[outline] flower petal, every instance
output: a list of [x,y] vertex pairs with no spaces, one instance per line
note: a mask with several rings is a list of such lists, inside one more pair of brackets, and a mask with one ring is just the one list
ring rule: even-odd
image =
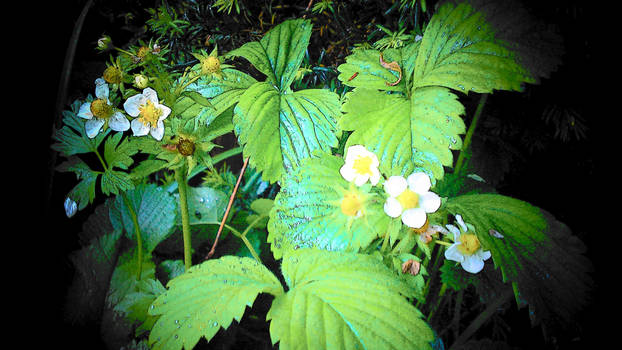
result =
[[98,134],[105,122],[103,119],[94,118],[89,120],[85,123],[85,127],[86,133],[89,138],[93,138]]
[[402,213],[402,207],[398,200],[392,197],[389,197],[386,201],[384,205],[384,210],[387,215],[394,218],[399,217]]
[[484,261],[479,258],[474,254],[475,255],[467,256],[461,263],[461,264],[464,270],[471,273],[477,273],[481,271],[483,269],[484,265]]
[[355,177],[354,182],[356,186],[361,186],[366,183],[369,178],[369,175],[367,174],[357,174]]
[[461,234],[459,229],[457,227],[447,223],[446,228],[453,234],[453,238],[454,242],[458,242],[460,235]]
[[131,116],[133,117],[137,117],[140,113],[140,107],[144,104],[146,103],[145,100],[144,96],[142,94],[138,94],[131,97],[126,100],[123,106],[125,111]]
[[458,262],[461,262],[465,260],[464,256],[459,252],[458,247],[459,243],[455,243],[450,246],[450,247],[446,249],[444,254],[446,259]]
[[458,224],[460,225],[462,232],[467,232],[468,230],[467,226],[466,225],[463,220],[463,219],[460,214],[455,215],[455,217]]
[[171,109],[167,106],[162,104],[158,104],[155,106],[160,109],[161,113],[161,114],[158,120],[161,121],[165,119],[170,115],[171,111]]
[[392,197],[396,197],[404,191],[408,186],[406,179],[401,176],[391,176],[385,181],[384,186],[385,192],[389,194]]
[[360,158],[358,157],[364,156],[364,152],[366,152],[365,146],[361,145],[354,145],[349,147],[348,148],[346,152],[345,162],[348,164],[349,163],[353,163],[355,159]]
[[157,92],[153,89],[149,87],[144,89],[142,94],[145,99],[145,103],[148,100],[152,102],[153,104],[157,106],[159,103],[158,97],[157,96]]
[[[369,179],[370,179],[371,184],[374,186],[379,182],[381,175],[376,164],[376,167],[371,168],[372,172],[372,174]],[[373,166],[373,163],[372,164]]]
[[137,119],[135,119],[131,121],[131,129],[133,133],[134,136],[144,136],[148,134],[150,130],[150,128],[142,123]]
[[120,112],[116,112],[110,117],[109,122],[109,124],[108,124],[111,129],[115,131],[125,131],[129,129],[130,127],[130,123],[126,117]]
[[91,103],[89,102],[85,102],[87,103],[83,103],[80,107],[77,116],[82,118],[85,119],[92,119],[93,117],[93,115],[90,109],[91,105]]
[[426,213],[432,213],[436,211],[440,208],[441,203],[441,199],[436,193],[432,192],[427,192],[420,195],[419,200],[419,206],[424,209]]
[[108,100],[109,94],[109,87],[105,80],[101,78],[97,78],[95,82],[96,87],[95,90],[95,94],[97,98],[101,99]]
[[158,125],[154,128],[152,127],[150,131],[151,136],[155,138],[158,142],[159,141],[163,138],[164,132],[164,126],[162,121],[158,121],[157,124]]
[[353,181],[356,175],[355,170],[350,166],[347,165],[349,164],[344,164],[340,169],[340,173],[344,179],[348,181],[349,182]]
[[476,252],[476,253],[480,259],[484,260],[488,260],[491,256],[491,255],[490,251],[485,251],[481,249]]
[[425,211],[421,208],[412,208],[404,211],[401,217],[404,224],[412,228],[421,228],[425,224],[427,217]]
[[429,191],[431,184],[430,179],[427,174],[421,172],[417,172],[408,176],[407,180],[408,184],[408,188],[412,191],[419,194],[423,194]]

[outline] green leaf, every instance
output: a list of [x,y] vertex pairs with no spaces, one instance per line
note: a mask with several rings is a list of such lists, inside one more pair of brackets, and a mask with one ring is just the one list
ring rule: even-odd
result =
[[238,140],[243,146],[244,157],[250,157],[250,164],[260,171],[264,180],[272,183],[279,180],[281,176],[300,164],[301,160],[312,156],[313,152],[317,150],[328,151],[338,143],[336,135],[336,121],[340,113],[340,105],[338,95],[328,90],[318,89],[303,90],[291,93],[279,93],[270,83],[260,82],[254,84],[244,92],[235,108],[233,120]]
[[298,19],[296,20],[288,20],[274,27],[258,42],[250,42],[245,44],[241,47],[228,53],[225,57],[231,57],[240,56],[245,58],[256,68],[266,76],[270,84],[274,84],[278,90],[285,91],[293,81],[300,65],[310,39],[312,26],[310,20]]
[[203,78],[194,83],[189,85],[187,89],[195,91],[208,99],[215,110],[215,114],[219,115],[237,103],[244,91],[257,81],[249,75],[243,72],[229,68],[224,68],[222,71],[223,78],[210,80]]
[[587,304],[592,283],[590,275],[591,263],[584,257],[584,246],[577,238],[571,235],[568,228],[538,208],[517,199],[493,194],[481,194],[477,195],[465,195],[449,199],[445,207],[450,213],[462,215],[464,221],[475,226],[477,236],[485,250],[490,250],[496,267],[500,268],[505,281],[510,281],[514,284],[517,301],[525,300],[534,313],[534,324],[542,323],[546,326],[554,327],[559,326],[565,327],[577,317],[579,311]]
[[425,171],[431,178],[442,179],[444,172],[443,166],[452,166],[453,158],[451,150],[461,149],[462,143],[459,135],[465,132],[465,124],[459,116],[464,113],[464,108],[455,95],[445,88],[439,87],[427,87],[415,90],[410,100],[400,94],[389,94],[382,91],[360,88],[348,93],[342,109],[345,114],[340,121],[340,127],[344,130],[354,130],[347,141],[346,147],[357,144],[365,145],[367,149],[376,154],[380,162],[380,170],[386,175],[407,175],[415,171]]
[[[415,61],[420,42],[414,42],[398,49],[388,49],[381,52],[377,50],[367,49],[357,49],[350,55],[346,57],[346,63],[342,64],[338,66],[339,75],[338,78],[344,84],[348,86],[382,90],[387,91],[398,91],[408,94],[411,86],[411,78],[413,73]],[[383,56],[383,61],[387,63],[395,61],[399,66],[402,71],[402,76],[401,81],[397,84],[392,86],[399,78],[399,73],[383,66],[380,61],[381,53]]]
[[[390,218],[383,211],[384,199],[370,192],[370,185],[356,188],[344,179],[339,171],[344,162],[343,158],[324,154],[316,158],[311,158],[304,161],[302,165],[282,180],[282,189],[276,196],[268,225],[268,241],[271,245],[271,249],[276,259],[280,259],[285,252],[293,248],[315,247],[327,250],[335,250],[356,251],[367,246],[380,234],[385,234]],[[361,201],[362,207],[359,217],[347,216],[341,209],[341,203],[346,193],[356,194]]]
[[[128,191],[124,194],[127,198],[136,216],[141,233],[141,237],[143,241],[143,249],[150,254],[156,246],[170,235],[174,227],[177,208],[177,202],[171,194],[161,188],[153,184],[141,185],[133,190]],[[133,221],[129,210],[122,196],[117,196],[110,212],[111,220],[115,228],[122,228],[126,231],[128,238],[134,240],[136,239]]]
[[[100,133],[94,138],[90,138],[86,135],[85,126],[85,120],[77,116],[80,106],[84,103],[76,100],[71,106],[71,111],[62,111],[63,116],[62,121],[64,125],[59,129],[55,129],[52,137],[56,142],[50,147],[59,152],[66,157],[77,154],[95,152],[102,141],[109,132],[109,129]],[[86,102],[90,102],[93,97],[89,97]]]
[[285,294],[276,296],[266,318],[271,321],[270,332],[273,345],[279,341],[279,348],[285,350],[293,348],[302,349],[428,349],[434,338],[433,330],[422,320],[422,314],[405,298],[414,296],[412,289],[400,279],[379,260],[369,255],[339,252],[330,252],[312,249],[299,249],[286,256],[282,265],[283,274],[290,290]]
[[67,161],[60,164],[56,169],[61,172],[74,172],[79,180],[78,184],[74,186],[67,196],[76,202],[79,210],[82,210],[87,204],[92,203],[95,197],[95,191],[96,183],[99,173],[92,171],[86,163],[85,163],[77,157],[71,156]]
[[225,256],[192,267],[185,273],[171,280],[168,284],[168,290],[154,301],[149,310],[149,315],[160,316],[150,333],[149,342],[153,349],[192,349],[203,336],[209,341],[221,327],[227,329],[234,319],[240,321],[247,305],[250,308],[259,293],[269,293],[277,296],[283,293],[283,289],[277,277],[265,267],[253,259],[230,256]]
[[[196,187],[188,186],[188,199],[187,197],[190,225],[219,224],[224,214],[228,201],[228,197],[224,192],[208,187]],[[177,223],[181,227],[181,213],[179,212]]]
[[467,1],[456,4],[449,2],[439,8],[430,21],[426,28],[418,53],[415,64],[413,83],[413,89],[428,86],[443,86],[464,92],[474,91],[480,93],[490,93],[493,89],[508,90],[521,90],[521,83],[526,82],[531,83],[535,81],[517,62],[516,55],[511,51],[508,44],[496,39],[494,29],[487,21],[483,13],[476,11]]

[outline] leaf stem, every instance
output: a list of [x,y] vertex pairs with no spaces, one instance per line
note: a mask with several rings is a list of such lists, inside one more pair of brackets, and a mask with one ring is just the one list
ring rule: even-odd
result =
[[494,314],[499,307],[503,305],[506,301],[512,297],[513,293],[513,289],[508,289],[491,302],[481,314],[477,316],[454,342],[449,349],[454,349],[458,346],[466,341]]
[[209,259],[214,253],[221,233],[226,221],[233,202],[242,178],[246,168],[248,164],[249,158],[246,158],[237,180],[236,184],[232,193],[229,199],[228,205],[221,222],[218,230],[216,238],[210,251],[206,257],[205,260]]
[[143,256],[142,240],[140,228],[138,222],[137,216],[135,211],[125,192],[121,192],[121,195],[124,201],[124,202],[128,209],[133,223],[136,237],[137,245],[137,257],[138,261],[137,276],[137,280],[141,279],[142,270]]
[[263,217],[259,217],[245,229],[245,231],[241,233],[231,226],[226,224],[224,226],[232,232],[235,236],[239,237],[243,241],[245,245],[249,250],[251,254],[257,261],[261,263],[261,260],[259,256],[254,249],[251,244],[246,237],[246,235],[254,225],[257,221]]
[[187,196],[187,183],[185,167],[175,169],[175,178],[178,185],[179,195],[179,200],[182,223],[182,232],[184,251],[184,264],[186,272],[192,265],[192,256],[191,237],[189,220]]
[[454,170],[454,174],[458,174],[462,168],[464,161],[466,152],[469,146],[470,146],[471,140],[477,125],[483,110],[485,104],[488,97],[487,93],[481,95],[479,102],[472,120],[470,124],[466,135],[457,161]]

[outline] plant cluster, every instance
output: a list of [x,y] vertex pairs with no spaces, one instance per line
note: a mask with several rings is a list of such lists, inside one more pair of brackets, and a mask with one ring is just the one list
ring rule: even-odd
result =
[[[54,131],[52,148],[65,158],[56,170],[75,174],[78,181],[63,202],[68,218],[89,207],[100,194],[107,198],[92,210],[80,238],[84,247],[71,256],[79,275],[70,289],[68,312],[75,321],[99,316],[104,333],[122,323],[121,346],[132,348],[191,349],[245,318],[260,295],[270,295],[266,311],[258,316],[269,322],[269,343],[280,348],[329,349],[443,349],[448,340],[460,347],[508,298],[529,309],[533,322],[551,334],[571,328],[590,294],[590,265],[581,242],[562,224],[545,211],[519,199],[480,190],[466,191],[465,182],[483,179],[467,171],[465,155],[484,103],[493,90],[522,91],[524,84],[536,84],[544,73],[529,69],[514,42],[502,39],[486,5],[458,0],[437,7],[419,35],[381,28],[388,36],[372,45],[359,45],[337,68],[338,85],[315,87],[300,83],[305,74],[322,72],[321,67],[311,65],[307,50],[313,34],[310,19],[287,19],[260,37],[222,54],[217,48],[182,53],[170,43],[194,27],[164,7],[152,10],[149,24],[160,37],[126,48],[118,48],[88,96],[63,113],[62,126]],[[472,325],[458,334],[464,295],[475,289],[482,316],[468,319]],[[481,94],[480,104],[467,129],[460,95]],[[218,1],[215,6],[226,13],[243,11],[243,1]],[[311,8],[315,12],[334,12],[338,4],[323,0]],[[244,163],[237,177],[226,162],[241,154]],[[228,148],[218,142],[227,134],[235,135],[238,145]],[[438,321],[447,304],[455,306],[449,322]],[[400,1],[400,9],[411,9],[416,2]],[[99,43],[101,51],[109,49],[109,37]]]

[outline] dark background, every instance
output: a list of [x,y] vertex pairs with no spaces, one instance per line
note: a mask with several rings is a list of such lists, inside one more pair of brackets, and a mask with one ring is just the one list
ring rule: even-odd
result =
[[[601,199],[598,188],[595,159],[597,134],[594,120],[599,117],[592,110],[593,94],[586,86],[593,86],[592,73],[594,50],[592,12],[590,5],[578,0],[554,1],[526,3],[543,19],[557,25],[564,39],[565,54],[558,70],[536,87],[528,88],[529,95],[496,93],[489,97],[484,113],[496,113],[510,119],[513,126],[526,130],[525,134],[502,134],[510,151],[505,159],[499,160],[496,188],[500,193],[521,199],[548,211],[571,228],[588,246],[588,255],[594,264],[596,284],[593,307],[586,311],[583,338],[570,344],[583,346],[594,344],[603,317],[600,307],[604,297],[603,282],[600,277],[606,267],[603,255],[597,252],[602,236],[603,223],[598,204]],[[40,245],[41,253],[33,257],[37,264],[37,272],[51,279],[40,284],[38,303],[33,305],[42,317],[42,330],[49,340],[60,345],[74,344],[76,338],[97,336],[97,330],[73,328],[63,322],[62,314],[65,292],[72,278],[72,270],[66,255],[79,248],[76,236],[89,213],[79,212],[73,219],[66,219],[63,207],[64,196],[75,184],[75,176],[50,172],[51,167],[58,164],[49,148],[52,125],[56,112],[57,94],[66,51],[74,25],[86,1],[68,0],[52,5],[39,5],[37,19],[33,20],[36,34],[25,38],[34,52],[28,58],[37,73],[37,88],[44,92],[35,101],[31,100],[23,103],[41,109],[37,116],[37,141],[34,153],[37,159],[36,175],[32,181],[38,188],[41,215],[35,220],[36,238],[26,238],[30,243]],[[157,6],[161,1],[95,1],[87,16],[78,44],[64,108],[75,99],[94,92],[94,80],[100,75],[109,59],[108,55],[96,54],[96,41],[103,34],[110,34],[118,45],[132,38],[147,17],[146,8]],[[526,115],[528,111],[541,111],[548,100],[570,107],[578,112],[585,126],[585,138],[562,141],[553,137],[556,128],[543,122],[537,113]],[[529,328],[528,320],[518,321],[516,326],[535,338],[539,337],[539,330]],[[320,49],[329,40],[323,40],[309,45],[310,56],[317,57]],[[482,123],[477,132],[488,133],[498,132],[493,123]],[[465,98],[466,114],[473,113],[477,100]],[[342,56],[327,57],[326,65],[337,65],[342,62]],[[129,22],[118,15],[132,11],[137,17]],[[544,145],[533,150],[533,143],[524,142],[530,136]],[[306,7],[308,0],[281,3],[297,3],[298,7]],[[223,17],[223,28],[231,21]]]

